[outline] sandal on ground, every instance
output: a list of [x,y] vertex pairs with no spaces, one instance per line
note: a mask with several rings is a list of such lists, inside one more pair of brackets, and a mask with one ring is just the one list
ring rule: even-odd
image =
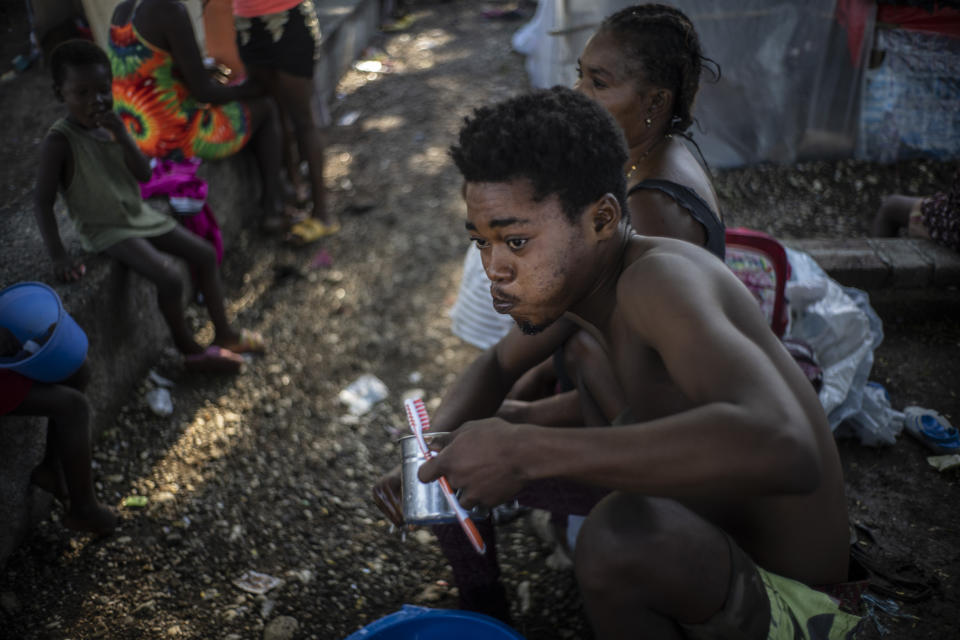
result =
[[264,353],[266,349],[266,343],[262,335],[258,332],[246,329],[241,329],[238,340],[229,346],[229,351],[236,354],[251,353]]
[[231,350],[213,344],[200,353],[184,356],[184,367],[190,371],[209,373],[227,373],[232,374],[239,373],[243,364],[243,360],[241,356]]
[[960,453],[960,432],[943,416],[933,410],[915,406],[904,407],[904,426],[909,433],[932,451],[938,454]]
[[303,245],[310,244],[328,236],[334,235],[340,232],[341,226],[339,222],[334,222],[329,224],[325,224],[315,218],[307,218],[291,227],[289,237],[290,241],[296,244]]

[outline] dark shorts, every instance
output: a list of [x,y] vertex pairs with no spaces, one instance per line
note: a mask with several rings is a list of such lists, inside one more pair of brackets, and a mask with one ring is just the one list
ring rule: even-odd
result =
[[17,409],[27,396],[33,385],[34,381],[15,372],[5,369],[0,369],[0,415],[5,415]]
[[235,22],[239,54],[244,64],[251,67],[263,67],[280,70],[298,77],[313,78],[314,64],[319,55],[320,47],[320,30],[315,7],[312,0],[303,0],[300,4],[286,11],[250,18],[235,16]]

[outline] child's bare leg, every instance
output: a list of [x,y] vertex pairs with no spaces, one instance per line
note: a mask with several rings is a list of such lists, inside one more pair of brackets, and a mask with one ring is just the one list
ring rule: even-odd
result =
[[204,350],[195,340],[185,321],[183,305],[183,282],[172,257],[160,251],[149,241],[143,238],[132,238],[120,242],[108,248],[105,252],[124,264],[156,285],[159,308],[171,332],[175,345],[180,352],[187,355],[200,353]]
[[91,466],[91,449],[89,425],[89,405],[83,393],[65,385],[36,383],[31,389],[24,401],[13,413],[21,415],[48,416],[47,457],[62,470],[62,475],[69,497],[69,509],[63,523],[72,529],[97,533],[108,533],[116,527],[118,517],[112,510],[100,504],[95,495]]
[[215,344],[228,348],[235,345],[240,339],[240,334],[232,329],[226,315],[223,290],[215,250],[211,244],[183,227],[179,226],[167,233],[150,239],[150,243],[161,252],[182,258],[195,269],[198,276],[200,289],[215,329]]

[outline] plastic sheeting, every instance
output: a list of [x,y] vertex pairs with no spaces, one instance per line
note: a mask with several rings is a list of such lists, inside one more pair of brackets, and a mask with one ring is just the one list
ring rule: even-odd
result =
[[832,430],[840,436],[854,435],[866,446],[892,445],[903,428],[902,415],[892,409],[885,391],[879,384],[867,381],[874,361],[874,352],[883,339],[882,321],[870,305],[868,295],[859,289],[842,286],[828,276],[809,254],[786,248],[792,272],[786,286],[792,316],[787,336],[804,341],[814,349],[823,373],[823,384],[818,395]]
[[878,29],[876,36],[876,47],[883,55],[882,63],[867,72],[857,149],[857,157],[882,162],[921,156],[948,159],[957,156],[960,146],[960,38],[927,32],[901,29]]
[[[838,20],[836,0],[746,0],[734,4],[717,0],[678,0],[671,2],[691,19],[701,39],[704,54],[721,65],[722,81],[711,84],[709,72],[703,75],[694,113],[699,125],[692,130],[710,166],[731,167],[766,161],[789,163],[801,158],[852,155],[857,131],[864,66],[872,39],[875,6],[865,0],[844,0]],[[577,60],[582,48],[605,16],[633,3],[620,0],[541,0],[533,20],[514,35],[514,48],[527,55],[527,69],[533,86],[573,85]],[[852,22],[857,25],[848,39],[848,28]]]

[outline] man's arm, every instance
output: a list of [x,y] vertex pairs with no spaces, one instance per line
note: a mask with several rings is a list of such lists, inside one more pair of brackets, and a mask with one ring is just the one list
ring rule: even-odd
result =
[[249,82],[238,85],[227,86],[214,81],[203,64],[203,60],[187,9],[179,2],[167,2],[163,6],[150,7],[148,15],[143,16],[157,26],[162,32],[170,52],[182,74],[185,82],[193,97],[200,102],[217,104],[259,96],[263,93],[261,88]]
[[816,431],[826,422],[821,405],[764,321],[748,293],[718,263],[711,272],[700,262],[681,255],[667,254],[642,259],[646,264],[626,272],[618,288],[619,300],[631,328],[658,352],[673,382],[695,408],[641,424],[592,430],[556,431],[532,430],[528,441],[521,436],[517,451],[531,457],[530,477],[566,476],[619,489],[639,491],[650,495],[681,496],[717,493],[765,495],[811,492],[818,485],[820,466]]
[[640,269],[629,268],[621,278],[618,302],[630,323],[629,331],[658,351],[673,382],[695,407],[674,415],[632,425],[578,429],[549,428],[492,421],[467,426],[435,459],[421,467],[420,480],[428,481],[445,474],[452,485],[463,489],[463,505],[501,503],[530,481],[543,478],[566,478],[615,489],[677,498],[716,495],[772,495],[813,492],[821,479],[815,429],[826,428],[824,414],[814,392],[770,331],[748,292],[719,269],[672,254]]
[[54,205],[58,188],[64,168],[71,153],[69,144],[65,137],[58,133],[49,133],[41,144],[37,178],[34,197],[34,214],[43,239],[54,265],[55,276],[64,281],[74,281],[79,279],[85,270],[80,261],[71,258],[64,247],[59,232],[54,212]]
[[467,421],[485,418],[495,415],[512,386],[522,374],[551,355],[576,329],[576,325],[562,317],[538,335],[533,336],[525,335],[515,327],[495,345],[484,352],[460,375],[447,392],[432,421],[435,431],[453,431]]

